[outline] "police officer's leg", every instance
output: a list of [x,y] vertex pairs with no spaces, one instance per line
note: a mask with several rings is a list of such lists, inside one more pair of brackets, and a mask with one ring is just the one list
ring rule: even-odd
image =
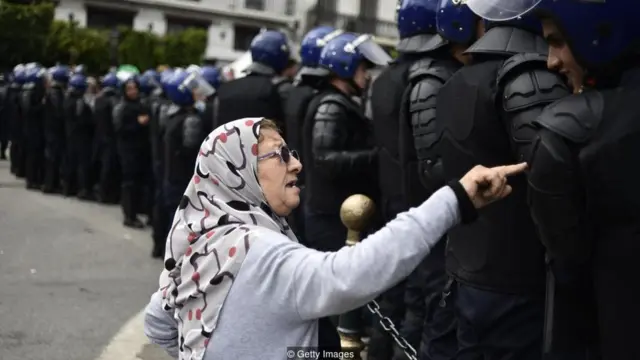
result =
[[10,160],[10,172],[15,175],[17,171],[17,165],[18,153],[17,142],[14,140],[12,140],[9,146],[9,150],[10,152],[9,156]]
[[136,215],[135,209],[136,193],[136,184],[138,172],[137,165],[133,156],[121,152],[122,176],[121,199],[121,204],[124,217],[123,224],[128,227],[137,228],[142,228],[143,224],[139,220]]
[[77,169],[78,165],[77,156],[78,151],[77,146],[75,139],[70,138],[65,149],[65,154],[63,170],[63,196],[74,196],[77,192]]
[[[8,148],[9,144],[8,138],[5,133],[3,136],[1,140],[0,138],[0,160],[7,160],[6,152]],[[5,126],[5,131],[7,130]]]
[[153,209],[152,237],[154,244],[152,255],[153,257],[160,258],[164,256],[166,239],[168,232],[168,224],[171,220],[168,217],[164,203],[162,177],[162,168],[160,162],[155,162],[154,167],[155,187]]
[[47,144],[45,148],[44,161],[44,179],[42,189],[43,193],[53,193],[57,187],[57,183],[58,167],[56,156],[56,151],[53,144]]
[[542,346],[544,315],[544,295],[513,295],[486,291],[463,284],[459,284],[456,295],[456,309],[458,325],[458,354],[456,359],[463,360],[490,359],[513,360],[538,360],[542,358]]
[[92,181],[91,182],[92,174],[92,146],[88,139],[83,138],[80,147],[80,151],[78,155],[79,164],[78,165],[78,198],[84,200],[93,200]]

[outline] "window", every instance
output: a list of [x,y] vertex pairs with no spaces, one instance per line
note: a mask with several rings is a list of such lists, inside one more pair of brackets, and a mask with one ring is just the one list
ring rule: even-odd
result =
[[127,12],[93,7],[87,7],[87,27],[102,29],[111,29],[120,26],[132,27],[135,14],[131,12]]
[[234,43],[234,49],[237,51],[246,51],[248,50],[253,39],[256,35],[260,33],[260,28],[256,27],[241,25],[234,25],[235,30]]
[[166,16],[167,24],[167,34],[174,34],[185,30],[189,28],[197,28],[207,30],[209,26],[209,23],[193,19],[189,19],[177,17],[172,17]]
[[295,9],[296,0],[286,0],[285,7],[285,14],[289,16],[293,16],[295,14],[296,8]]
[[265,1],[263,0],[245,0],[245,6],[248,10],[249,9],[264,11],[265,9]]

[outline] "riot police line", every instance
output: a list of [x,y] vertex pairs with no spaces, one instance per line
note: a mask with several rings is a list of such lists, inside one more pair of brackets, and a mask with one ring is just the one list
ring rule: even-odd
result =
[[[291,82],[294,65],[286,36],[271,30],[259,34],[251,44],[252,61],[244,78],[220,83],[214,69],[171,70],[123,79],[114,74],[105,76],[93,113],[100,151],[90,151],[96,140],[86,142],[91,110],[80,98],[87,84],[82,74],[73,74],[67,82],[59,69],[51,72],[52,85],[46,90],[37,82],[40,67],[16,68],[4,94],[15,107],[1,113],[10,120],[12,170],[18,176],[26,176],[28,186],[47,185],[49,169],[61,168],[62,191],[70,195],[75,180],[81,194],[88,192],[89,152],[100,161],[99,200],[119,191],[126,225],[141,226],[136,214],[146,212],[153,218],[156,257],[162,254],[171,219],[192,169],[197,149],[211,129],[243,117],[273,118],[283,130],[289,148],[301,150],[305,170],[299,182],[303,204],[289,219],[299,239],[309,247],[324,251],[340,250],[347,235],[339,216],[341,202],[352,194],[364,194],[375,200],[379,210],[372,230],[429,197],[434,190],[478,164],[493,166],[527,160],[529,172],[510,181],[514,193],[506,200],[484,209],[475,223],[454,228],[410,277],[377,299],[375,310],[386,325],[372,324],[367,359],[600,359],[640,359],[634,341],[639,317],[634,292],[640,200],[630,189],[633,185],[640,110],[633,100],[638,98],[638,29],[632,24],[640,15],[639,5],[629,2],[470,0],[402,0],[398,5],[399,57],[393,60],[366,34],[354,34],[323,26],[311,30],[301,42],[301,67]],[[375,68],[383,68],[374,82],[366,75]],[[49,135],[48,124],[57,129],[58,137]],[[36,116],[43,116],[41,131],[36,126]],[[29,169],[30,165],[47,164],[43,170]],[[134,87],[146,96],[136,101]],[[146,192],[146,200],[134,198]],[[146,209],[133,209],[144,202]]]

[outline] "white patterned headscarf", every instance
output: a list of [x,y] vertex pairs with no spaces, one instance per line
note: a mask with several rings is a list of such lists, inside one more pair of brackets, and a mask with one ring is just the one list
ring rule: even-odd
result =
[[164,268],[159,281],[165,311],[174,311],[179,324],[179,360],[202,360],[208,343],[215,330],[218,319],[227,296],[253,240],[266,229],[283,233],[294,241],[298,241],[284,219],[274,214],[267,204],[258,181],[257,170],[258,140],[262,118],[247,118],[231,122],[214,130],[203,143],[196,161],[195,172],[175,213],[172,227],[168,237]]

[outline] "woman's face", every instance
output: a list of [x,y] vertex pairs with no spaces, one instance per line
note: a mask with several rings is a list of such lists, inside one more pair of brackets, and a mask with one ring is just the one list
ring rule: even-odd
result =
[[293,156],[289,156],[287,164],[277,152],[282,152],[284,141],[279,133],[270,129],[264,129],[260,131],[263,138],[258,147],[258,179],[266,200],[271,209],[279,216],[287,216],[300,204],[300,189],[295,185],[299,174],[302,168],[300,161]]
[[130,99],[136,99],[138,96],[138,88],[135,82],[134,82],[131,81],[126,84],[125,92],[126,90],[126,96]]

